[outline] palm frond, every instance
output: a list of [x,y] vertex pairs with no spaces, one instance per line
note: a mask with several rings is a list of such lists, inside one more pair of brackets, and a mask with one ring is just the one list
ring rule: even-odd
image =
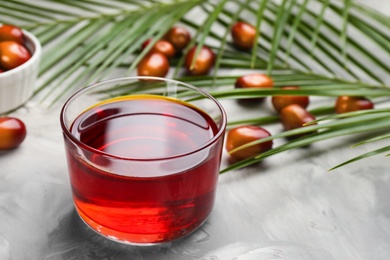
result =
[[[153,43],[158,40],[177,22],[190,28],[193,38],[181,56],[171,60],[174,78],[206,89],[217,98],[234,99],[283,95],[306,95],[331,100],[339,95],[361,96],[388,101],[390,94],[390,34],[390,18],[352,0],[283,0],[279,1],[257,0],[170,0],[158,1],[114,0],[110,1],[98,0],[69,1],[63,0],[43,0],[37,1],[10,0],[0,2],[0,23],[15,24],[35,34],[44,46],[44,52],[39,74],[40,82],[35,91],[34,97],[46,105],[57,104],[75,90],[83,87],[92,82],[117,75],[132,75],[138,64],[151,48],[152,44],[141,50],[142,43],[151,37]],[[310,112],[318,117],[317,125],[312,125],[299,129],[276,134],[269,138],[281,139],[299,133],[316,132],[285,143],[267,152],[227,167],[222,172],[243,167],[284,151],[328,139],[361,133],[372,133],[377,135],[356,144],[360,145],[388,138],[390,127],[386,120],[387,108],[341,115],[334,115],[333,103],[310,107]],[[181,73],[186,52],[197,44],[196,56],[203,45],[208,45],[216,52],[217,57],[212,76],[188,76]],[[235,49],[229,35],[231,27],[239,19],[255,25],[257,42],[250,52],[245,52]],[[272,89],[234,89],[234,81],[244,73],[257,71],[271,75],[276,86]],[[256,118],[244,118],[229,122],[229,127],[244,124],[262,125],[279,123],[279,115],[274,114]],[[386,146],[357,157],[341,165],[384,152],[390,149]],[[300,90],[284,90],[280,87],[288,85],[300,85]],[[233,73],[226,75],[232,68],[244,70],[241,74]]]

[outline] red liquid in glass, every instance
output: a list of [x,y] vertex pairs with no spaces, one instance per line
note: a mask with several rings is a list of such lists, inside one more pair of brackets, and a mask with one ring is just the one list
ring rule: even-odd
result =
[[[74,122],[71,129],[72,134],[84,144],[97,150],[84,149],[76,153],[76,146],[67,139],[68,162],[75,205],[79,214],[87,224],[100,233],[115,240],[138,244],[147,244],[160,243],[182,237],[200,226],[208,218],[213,206],[220,161],[222,140],[194,154],[184,155],[200,148],[218,133],[217,125],[206,113],[186,103],[172,99],[143,95],[105,101],[82,113]],[[113,155],[117,158],[107,157],[105,153]]]

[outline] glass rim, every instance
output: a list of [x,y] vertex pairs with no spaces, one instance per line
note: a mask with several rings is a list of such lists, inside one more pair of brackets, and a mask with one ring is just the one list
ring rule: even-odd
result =
[[[187,156],[196,153],[209,147],[218,141],[224,133],[227,125],[227,118],[226,113],[223,107],[217,99],[207,92],[199,88],[187,83],[172,79],[147,76],[132,76],[130,77],[122,77],[100,81],[90,84],[83,88],[73,93],[65,102],[60,112],[60,123],[64,134],[74,143],[78,146],[93,153],[106,156],[111,158],[130,161],[156,161],[167,160]],[[115,155],[101,151],[83,143],[70,132],[65,121],[65,117],[67,109],[72,102],[74,100],[91,89],[96,88],[102,85],[123,81],[140,80],[140,79],[175,83],[179,85],[183,85],[190,89],[200,93],[217,105],[221,115],[221,125],[219,128],[217,133],[205,143],[192,151],[171,156],[151,158],[135,158]]]

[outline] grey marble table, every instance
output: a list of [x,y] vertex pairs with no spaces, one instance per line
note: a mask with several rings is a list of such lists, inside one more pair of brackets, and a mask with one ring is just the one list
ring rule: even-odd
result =
[[[25,260],[62,260],[75,259],[110,260],[132,259],[139,260],[153,259],[188,260],[228,260],[232,259],[247,260],[277,259],[308,260],[329,260],[390,259],[390,159],[379,155],[328,173],[329,168],[353,156],[384,144],[374,144],[352,149],[348,146],[356,141],[357,136],[320,142],[307,148],[287,152],[268,159],[260,165],[220,175],[215,207],[208,221],[197,231],[184,239],[160,246],[148,247],[127,246],[107,240],[87,228],[77,215],[73,207],[61,131],[59,123],[59,106],[49,109],[41,107],[36,100],[31,100],[25,107],[12,114],[26,122],[28,134],[24,143],[18,149],[0,153],[0,260]],[[234,118],[240,114],[240,109],[233,101],[223,101],[229,115]],[[377,5],[388,15],[390,6],[388,1],[361,1]],[[225,153],[222,167],[227,166],[227,157]]]

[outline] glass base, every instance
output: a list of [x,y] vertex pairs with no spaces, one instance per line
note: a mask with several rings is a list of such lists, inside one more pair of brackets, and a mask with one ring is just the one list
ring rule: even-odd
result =
[[159,245],[175,241],[184,238],[188,236],[194,232],[206,222],[207,218],[201,224],[196,227],[193,227],[190,231],[186,230],[181,230],[181,233],[176,232],[176,233],[170,235],[171,239],[167,238],[167,234],[135,234],[122,232],[108,228],[97,223],[86,215],[75,205],[76,210],[79,216],[86,225],[95,232],[100,235],[110,240],[120,243],[129,245],[140,246],[148,246]]

